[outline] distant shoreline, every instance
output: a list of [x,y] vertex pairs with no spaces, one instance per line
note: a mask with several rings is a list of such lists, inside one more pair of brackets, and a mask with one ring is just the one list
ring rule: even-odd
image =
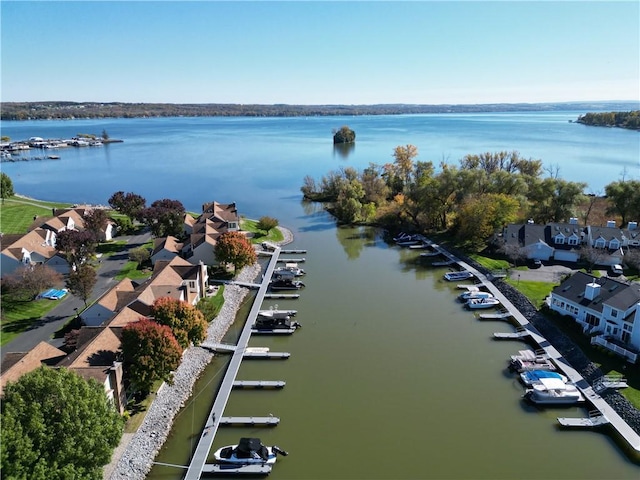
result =
[[604,110],[615,111],[636,110],[640,108],[640,102],[632,101],[555,102],[535,103],[446,104],[408,104],[336,105],[238,104],[194,104],[102,102],[74,102],[47,101],[43,102],[0,102],[0,120],[9,121],[34,120],[61,120],[118,118],[193,117],[282,117],[390,115],[463,113],[474,113],[566,111],[585,111]]

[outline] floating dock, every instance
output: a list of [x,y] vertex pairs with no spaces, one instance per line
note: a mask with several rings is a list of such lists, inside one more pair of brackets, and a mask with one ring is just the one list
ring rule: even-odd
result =
[[580,418],[564,417],[558,417],[557,419],[560,425],[564,427],[570,427],[575,428],[579,427],[586,428],[593,428],[605,425],[610,423],[608,419],[602,414],[597,410],[589,412],[589,417]]
[[282,389],[286,385],[286,381],[258,381],[242,380],[238,380],[233,382],[233,388],[244,389]]
[[261,335],[289,335],[293,334],[296,330],[296,328],[290,328],[288,329],[270,329],[264,330],[252,329],[251,332],[252,334]]
[[307,252],[307,250],[299,249],[298,250],[294,249],[284,249],[280,251],[283,254],[306,254]]
[[432,266],[449,266],[454,264],[457,263],[455,260],[444,260],[446,261],[442,261],[434,262],[433,261]]
[[265,417],[235,417],[221,417],[219,421],[219,425],[230,426],[277,426],[280,422],[280,418],[271,416]]
[[280,293],[282,294],[274,293],[268,293],[264,295],[264,298],[275,299],[298,299],[300,296],[300,294],[288,294]]
[[290,358],[291,354],[288,352],[244,352],[244,358],[251,359],[282,359],[282,360]]
[[525,339],[530,337],[530,333],[526,329],[522,328],[518,328],[516,332],[497,332],[493,334],[493,338],[499,340],[518,340]]
[[289,259],[282,258],[278,258],[278,260],[277,261],[281,263],[304,263],[306,260],[307,259],[303,257],[301,258],[287,258]]
[[248,465],[243,466],[219,464],[205,464],[202,469],[202,473],[212,474],[213,475],[217,474],[224,475],[251,475],[255,476],[264,475],[268,475],[272,470],[272,466],[264,464]]

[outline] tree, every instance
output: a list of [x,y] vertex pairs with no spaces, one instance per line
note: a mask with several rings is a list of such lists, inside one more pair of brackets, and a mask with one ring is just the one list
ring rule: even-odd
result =
[[100,208],[94,208],[86,213],[83,219],[84,225],[84,229],[92,234],[95,243],[99,243],[100,241],[104,240],[105,236],[104,232],[110,220],[109,216],[105,210]]
[[591,247],[593,246],[583,245],[580,250],[580,257],[588,264],[587,271],[591,272],[594,266],[597,265],[602,264],[608,256],[608,252],[607,249]]
[[168,297],[161,297],[155,301],[151,309],[151,314],[153,318],[157,323],[170,327],[173,334],[180,345],[183,349],[188,347],[190,343],[198,346],[206,337],[206,333],[208,325],[202,312],[189,303]]
[[146,206],[146,201],[144,197],[131,192],[125,194],[123,191],[118,191],[111,196],[108,201],[109,205],[116,211],[125,215],[132,221],[138,218],[139,214]]
[[137,248],[136,248],[129,251],[129,259],[134,262],[138,263],[138,269],[145,262],[149,260],[151,254],[148,248],[142,246]]
[[405,146],[397,146],[394,150],[393,156],[395,160],[394,163],[398,176],[402,179],[403,185],[402,190],[404,194],[409,187],[411,182],[411,175],[413,172],[413,162],[418,153],[418,149],[413,145],[409,144]]
[[72,294],[77,296],[83,300],[86,308],[88,298],[89,298],[96,283],[97,279],[97,275],[95,269],[91,266],[87,264],[78,266],[75,271],[70,272],[67,279],[67,287]]
[[135,390],[144,394],[149,392],[155,381],[161,380],[171,384],[173,376],[172,372],[180,365],[182,349],[168,326],[159,324],[153,320],[142,318],[137,322],[130,323],[122,329],[122,342],[121,347],[123,355],[125,372]]
[[67,260],[72,266],[76,268],[86,263],[95,252],[96,246],[96,239],[91,231],[85,230],[81,231],[73,230],[63,230],[56,235],[56,250],[64,254]]
[[271,229],[277,227],[279,223],[277,219],[272,217],[266,216],[262,216],[259,220],[256,226],[259,229],[264,231],[268,235]]
[[334,144],[353,143],[355,142],[356,135],[354,131],[347,126],[342,126],[339,131],[334,131],[333,142]]
[[3,279],[3,286],[16,298],[21,298],[29,300],[33,299],[40,293],[49,288],[58,286],[63,284],[63,278],[60,273],[45,265],[39,264],[32,266],[21,266]]
[[461,206],[458,212],[457,225],[457,237],[471,245],[479,249],[485,246],[487,240],[499,229],[515,220],[519,205],[516,199],[502,194],[487,194],[467,199]]
[[229,263],[234,265],[235,272],[239,270],[245,266],[254,264],[257,260],[257,255],[253,247],[250,242],[242,233],[231,231],[222,234],[217,240],[214,250],[217,260],[222,263]]
[[184,227],[184,222],[185,208],[179,200],[163,199],[154,201],[150,207],[144,209],[139,212],[139,217],[145,224],[149,226],[154,236],[159,237],[163,237],[171,235],[180,235]]
[[0,195],[3,205],[6,198],[11,198],[14,194],[13,184],[11,178],[6,174],[3,171],[0,175]]
[[624,180],[611,183],[605,186],[605,192],[612,204],[611,208],[607,210],[607,214],[616,214],[620,215],[622,222],[622,226],[625,226],[629,220],[633,220],[635,216],[640,215],[640,181],[634,180]]
[[123,429],[123,419],[109,402],[102,384],[93,379],[87,381],[75,373],[65,368],[53,369],[44,366],[22,376],[17,382],[6,384],[2,406],[2,427],[0,431],[2,447],[2,478],[13,479],[46,480],[87,479],[98,480],[102,478],[102,467],[110,461],[113,450],[119,443]]

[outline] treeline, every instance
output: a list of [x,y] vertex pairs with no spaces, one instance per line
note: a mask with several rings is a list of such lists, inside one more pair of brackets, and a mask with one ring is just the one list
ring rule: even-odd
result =
[[595,113],[588,113],[580,116],[577,120],[578,123],[595,126],[603,126],[625,128],[629,129],[640,130],[640,110],[636,110],[634,111],[626,111]]
[[[306,200],[327,202],[328,208],[339,222],[350,224],[374,224],[393,230],[407,230],[425,232],[447,232],[457,237],[467,248],[481,250],[492,236],[507,224],[532,219],[537,223],[566,222],[572,217],[578,217],[586,225],[597,197],[584,195],[587,183],[566,181],[558,177],[557,169],[546,170],[550,175],[543,178],[542,160],[522,158],[517,151],[466,155],[458,166],[442,163],[437,167],[431,162],[417,161],[418,150],[414,145],[397,146],[393,154],[394,162],[381,165],[371,164],[361,172],[349,166],[329,173],[317,181],[309,176],[305,177],[301,190]],[[611,207],[608,213],[617,215],[623,222],[640,218],[640,181],[618,181],[606,186],[606,192]]]
[[595,108],[624,110],[630,108],[630,102],[608,103],[546,103],[534,104],[522,103],[514,104],[498,103],[494,104],[460,105],[445,104],[441,105],[395,104],[360,105],[298,105],[276,104],[272,105],[254,104],[194,104],[97,102],[71,102],[54,101],[50,102],[4,102],[0,104],[0,120],[61,119],[116,118],[171,117],[179,116],[196,117],[214,116],[285,117],[308,116],[341,116],[444,113],[459,113],[549,111],[586,110]]

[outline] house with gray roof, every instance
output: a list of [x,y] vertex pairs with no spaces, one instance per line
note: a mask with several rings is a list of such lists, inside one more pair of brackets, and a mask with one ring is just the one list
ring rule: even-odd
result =
[[591,343],[599,345],[636,363],[640,354],[640,284],[623,282],[607,277],[596,278],[583,272],[577,272],[552,291],[549,301],[549,307],[560,314],[572,317],[581,327],[584,333],[591,337]]

